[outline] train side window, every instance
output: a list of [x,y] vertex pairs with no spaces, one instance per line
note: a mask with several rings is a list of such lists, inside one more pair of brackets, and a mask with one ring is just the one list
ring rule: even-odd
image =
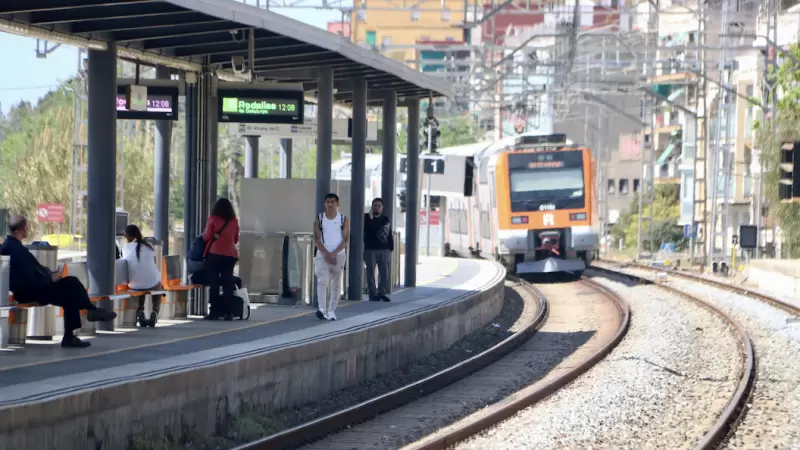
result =
[[638,193],[640,186],[640,180],[638,179],[633,179],[633,193]]
[[497,206],[496,203],[497,192],[496,191],[496,175],[494,171],[489,174],[490,178],[489,193],[491,207],[494,208]]
[[488,180],[488,158],[484,158],[479,161],[479,184],[487,184]]
[[619,191],[620,195],[627,195],[629,192],[628,183],[628,179],[620,179],[619,182]]
[[607,193],[611,195],[614,195],[616,190],[616,184],[614,179],[609,179],[608,182]]

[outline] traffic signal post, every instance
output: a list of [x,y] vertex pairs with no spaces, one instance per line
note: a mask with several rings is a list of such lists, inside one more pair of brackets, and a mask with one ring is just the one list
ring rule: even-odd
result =
[[427,146],[427,156],[422,163],[423,174],[427,174],[426,181],[427,185],[426,206],[426,256],[430,257],[431,227],[431,177],[441,165],[441,173],[444,173],[444,159],[440,158],[429,158],[433,155],[437,155],[436,151],[438,148],[438,140],[440,133],[439,128],[439,124],[433,114],[433,102],[431,101],[428,106],[426,119],[423,126],[426,141],[422,144]]

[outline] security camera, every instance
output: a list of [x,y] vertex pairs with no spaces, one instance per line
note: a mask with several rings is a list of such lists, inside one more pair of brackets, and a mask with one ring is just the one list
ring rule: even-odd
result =
[[243,56],[233,56],[231,61],[232,63],[233,71],[236,73],[244,73],[246,68],[245,67],[245,60]]

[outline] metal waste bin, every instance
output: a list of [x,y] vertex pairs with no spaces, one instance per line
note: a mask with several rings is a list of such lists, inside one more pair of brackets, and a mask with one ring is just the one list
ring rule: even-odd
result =
[[149,243],[153,248],[155,256],[155,260],[156,266],[160,273],[161,268],[163,253],[163,241],[155,239],[154,237],[146,237],[145,241]]
[[[29,309],[28,321],[27,338],[35,340],[52,340],[56,330],[56,320],[58,307],[50,305],[51,306],[38,307]],[[54,272],[58,269],[58,247],[49,245],[48,243],[37,242],[26,247],[43,266]]]

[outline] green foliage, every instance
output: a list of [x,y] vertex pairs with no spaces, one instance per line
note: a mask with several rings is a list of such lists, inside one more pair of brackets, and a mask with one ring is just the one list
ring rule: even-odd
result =
[[[450,147],[475,143],[479,142],[485,139],[485,132],[481,130],[476,121],[470,116],[460,116],[440,121],[440,128],[441,134],[438,141],[439,149]],[[407,146],[407,134],[406,117],[399,117],[398,121],[402,123],[396,143],[396,147],[400,153],[405,153]],[[424,136],[420,129],[420,146],[424,141]]]
[[757,141],[762,148],[761,161],[763,166],[764,194],[770,206],[770,212],[781,228],[783,247],[787,257],[800,257],[800,205],[779,203],[778,195],[780,145],[783,141],[800,139],[800,65],[794,61],[800,59],[800,41],[790,46],[788,50],[794,59],[786,57],[775,73],[776,90],[778,94],[777,111],[774,118],[764,120],[758,130]]
[[[71,186],[70,182],[72,154],[71,142],[72,118],[72,93],[63,86],[47,94],[34,109],[26,102],[14,108],[2,122],[4,138],[0,150],[0,183],[3,205],[11,210],[11,214],[23,214],[31,218],[36,216],[36,205],[40,203],[57,203],[69,205]],[[45,230],[35,221],[30,221],[34,232],[55,232],[55,227]]]
[[[656,185],[653,215],[653,241],[652,250],[647,238],[649,223],[643,222],[644,227],[642,251],[657,251],[662,243],[676,243],[676,250],[682,249],[686,244],[681,226],[676,224],[680,214],[679,209],[679,185]],[[626,249],[636,248],[638,236],[639,218],[639,209],[638,194],[632,199],[630,207],[620,217],[609,232],[616,243],[621,238]],[[650,216],[650,205],[644,205],[643,213],[645,218]]]

